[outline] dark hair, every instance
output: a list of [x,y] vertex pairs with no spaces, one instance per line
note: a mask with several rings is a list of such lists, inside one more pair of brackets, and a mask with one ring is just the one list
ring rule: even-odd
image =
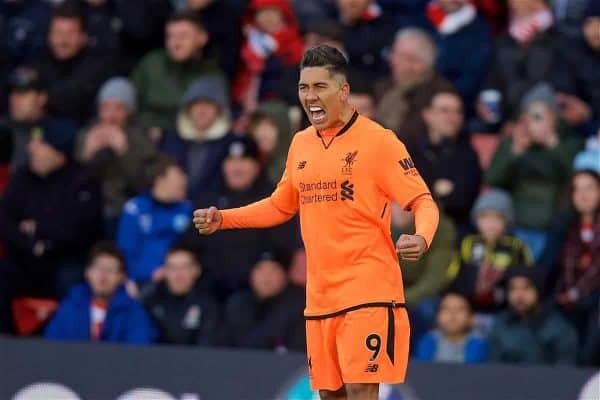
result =
[[469,309],[469,313],[474,313],[474,304],[471,298],[464,292],[459,290],[453,289],[449,289],[442,292],[440,298],[440,302],[438,308],[438,312],[440,308],[442,301],[447,297],[453,295],[451,296],[456,296],[462,298],[466,303]]
[[246,131],[250,134],[256,129],[257,125],[266,120],[271,121],[276,127],[277,125],[275,122],[273,117],[268,112],[261,110],[256,110],[250,114]]
[[311,23],[309,23],[305,31],[306,34],[311,33],[321,36],[332,41],[343,42],[343,29],[338,23],[327,20],[321,20]]
[[86,20],[85,15],[82,11],[77,1],[68,0],[63,3],[54,9],[52,15],[52,19],[62,18],[65,19],[75,19],[79,21],[80,27],[82,31],[86,31]]
[[171,255],[175,253],[182,252],[189,254],[192,258],[195,264],[199,266],[201,265],[198,254],[194,248],[184,243],[177,243],[171,246],[168,250],[165,255],[165,260]]
[[119,262],[120,271],[125,274],[127,273],[127,269],[126,260],[121,250],[117,246],[114,242],[110,241],[100,241],[95,244],[90,251],[88,256],[88,260],[86,268],[89,268],[93,263],[97,257],[104,255],[110,256],[116,258]]
[[148,168],[147,173],[147,182],[151,188],[154,183],[155,183],[156,179],[166,174],[169,168],[174,167],[181,168],[178,162],[174,159],[168,156],[164,155],[160,155],[152,162]]
[[200,19],[199,15],[196,11],[192,10],[185,9],[183,10],[177,11],[170,15],[166,23],[166,25],[179,22],[187,22],[192,24],[202,31],[206,30]]
[[347,78],[347,74],[348,62],[342,53],[334,47],[326,45],[319,45],[310,49],[305,52],[300,64],[300,70],[309,67],[324,67],[332,74],[340,74]]
[[367,79],[364,75],[358,72],[349,71],[348,76],[348,81],[350,85],[351,91],[354,94],[362,95],[366,95],[370,97],[374,102],[375,98],[375,94],[372,82]]
[[462,97],[459,92],[453,89],[448,88],[448,89],[441,90],[433,93],[430,100],[428,104],[428,108],[432,106],[434,101],[437,96],[442,94],[449,95],[456,97],[460,100],[461,104],[465,105],[464,104],[464,101]]

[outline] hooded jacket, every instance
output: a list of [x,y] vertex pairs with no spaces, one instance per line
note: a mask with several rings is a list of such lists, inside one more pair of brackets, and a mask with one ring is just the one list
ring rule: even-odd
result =
[[[110,302],[99,340],[103,342],[137,344],[148,344],[153,342],[156,335],[155,328],[142,305],[130,297],[122,285],[117,290]],[[46,339],[57,340],[89,341],[91,337],[90,309],[92,298],[92,292],[89,284],[82,284],[74,287],[60,305],[56,313],[46,328],[45,335]]]

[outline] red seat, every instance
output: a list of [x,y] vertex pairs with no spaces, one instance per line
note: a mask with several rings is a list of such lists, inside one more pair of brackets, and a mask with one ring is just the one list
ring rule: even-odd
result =
[[58,302],[52,299],[25,297],[13,299],[12,305],[13,317],[16,331],[19,336],[28,336],[38,331],[51,317],[58,307]]
[[478,155],[479,161],[481,166],[483,170],[487,169],[491,163],[493,157],[500,142],[501,136],[492,134],[476,133],[471,135],[471,144]]

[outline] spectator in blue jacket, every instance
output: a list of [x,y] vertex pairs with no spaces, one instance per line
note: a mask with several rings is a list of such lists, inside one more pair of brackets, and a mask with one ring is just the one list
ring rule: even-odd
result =
[[483,18],[477,15],[477,11],[474,5],[468,0],[438,0],[430,3],[427,10],[428,19],[435,29],[437,33],[436,39],[438,47],[437,69],[447,80],[451,82],[463,98],[469,112],[478,93],[481,85],[487,73],[491,58],[493,45],[491,35],[487,24]]
[[86,283],[73,287],[70,293],[62,303],[46,329],[45,335],[47,339],[138,344],[148,344],[154,341],[155,335],[155,328],[142,305],[128,295],[123,285],[126,277],[126,266],[124,257],[117,247],[111,242],[100,242],[91,250],[89,263],[86,268]]
[[187,177],[175,161],[167,158],[161,158],[149,168],[150,179],[152,183],[150,191],[135,197],[126,203],[122,212],[117,232],[117,243],[125,254],[129,268],[129,278],[142,285],[149,282],[152,278],[154,271],[161,267],[167,250],[178,240],[187,227],[191,219],[192,209],[191,203],[186,200],[187,182]]
[[474,317],[473,309],[465,296],[456,292],[449,292],[442,297],[437,315],[437,329],[426,334],[419,340],[416,351],[415,358],[419,360],[430,361],[463,363],[470,364],[486,362],[488,358],[488,341],[473,331]]

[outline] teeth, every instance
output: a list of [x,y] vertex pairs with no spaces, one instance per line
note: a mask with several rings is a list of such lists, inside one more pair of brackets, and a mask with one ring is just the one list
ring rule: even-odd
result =
[[322,108],[317,106],[311,106],[313,107],[309,107],[309,109],[311,112],[315,112],[322,111]]

